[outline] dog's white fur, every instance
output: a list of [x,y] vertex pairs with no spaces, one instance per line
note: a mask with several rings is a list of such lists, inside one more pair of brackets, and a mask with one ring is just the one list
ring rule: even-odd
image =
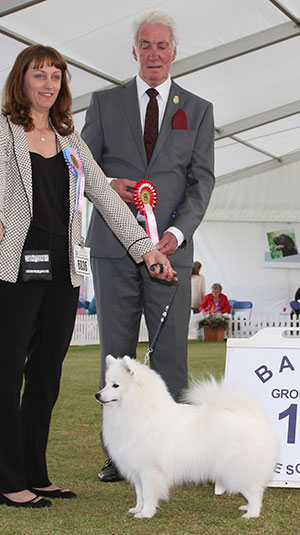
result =
[[254,396],[238,387],[230,386],[224,380],[218,384],[213,378],[195,385],[187,395],[186,403],[175,403],[160,376],[146,366],[126,356],[120,360],[110,355],[106,358],[106,385],[95,397],[105,406],[102,431],[104,442],[113,461],[123,476],[135,486],[137,500],[136,506],[129,510],[136,518],[153,517],[160,500],[168,500],[169,488],[184,483],[199,483],[211,481],[216,483],[216,492],[242,493],[249,503],[239,508],[245,511],[243,518],[259,517],[265,488],[272,475],[277,458],[278,447],[276,438],[267,421],[265,414]]

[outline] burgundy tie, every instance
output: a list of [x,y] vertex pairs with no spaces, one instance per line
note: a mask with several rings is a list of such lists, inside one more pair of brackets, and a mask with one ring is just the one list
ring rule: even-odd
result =
[[156,97],[158,95],[158,91],[153,88],[149,88],[146,92],[150,98],[147,106],[145,118],[144,137],[144,141],[147,159],[148,164],[153,152],[158,135],[158,105]]

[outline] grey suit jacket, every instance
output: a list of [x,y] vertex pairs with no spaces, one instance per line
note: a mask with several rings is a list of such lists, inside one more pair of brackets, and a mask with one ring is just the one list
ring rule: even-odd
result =
[[[0,280],[11,282],[16,282],[19,269],[22,250],[32,217],[33,209],[31,161],[25,134],[23,127],[13,123],[0,115],[0,219],[4,226],[5,234],[0,246]],[[155,248],[142,228],[138,224],[130,211],[120,197],[109,185],[105,176],[93,158],[89,149],[77,132],[68,136],[62,136],[55,130],[58,141],[62,150],[68,147],[74,148],[80,155],[84,164],[85,176],[85,194],[101,213],[106,226],[114,231],[123,248],[129,252],[136,262],[142,262],[141,255]],[[82,233],[82,213],[74,210],[77,180],[73,173],[69,170],[69,252],[70,274],[73,286],[79,286],[84,278],[75,273],[73,255],[74,245],[79,244]]]
[[[212,104],[189,92],[172,82],[169,97],[160,131],[152,157],[148,166],[146,158],[142,132],[135,79],[122,86],[94,93],[87,114],[82,136],[89,146],[95,159],[108,177],[138,180],[148,178],[158,190],[158,202],[155,213],[160,237],[169,226],[175,226],[183,232],[185,241],[171,258],[172,266],[190,266],[192,262],[192,235],[204,216],[214,185],[214,151],[213,147],[214,131]],[[87,241],[92,250],[92,256],[99,258],[122,258],[127,252],[116,239],[97,210],[93,209]],[[188,130],[172,128],[172,118],[178,109],[184,110],[188,124]],[[130,204],[131,209],[136,216],[136,208]]]

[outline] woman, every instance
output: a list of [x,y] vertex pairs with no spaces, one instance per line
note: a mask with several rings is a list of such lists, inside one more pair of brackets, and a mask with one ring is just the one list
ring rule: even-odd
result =
[[193,264],[191,282],[191,307],[195,313],[199,312],[199,307],[203,300],[205,293],[205,278],[200,272],[202,265],[199,261],[195,261]]
[[[51,414],[58,395],[62,363],[71,338],[82,279],[79,264],[74,259],[74,252],[81,241],[82,214],[81,209],[83,192],[94,204],[136,262],[145,261],[151,275],[170,281],[176,278],[169,262],[153,245],[128,208],[108,184],[106,178],[94,160],[87,146],[74,130],[70,113],[71,101],[66,63],[60,54],[52,48],[35,45],[22,51],[17,58],[5,85],[0,126],[0,271],[1,326],[0,421],[1,428],[0,457],[0,503],[20,507],[48,507],[51,503],[47,497],[72,498],[76,496],[73,492],[63,490],[51,482],[47,474],[46,450]],[[35,269],[39,261],[51,258],[53,280],[25,281],[20,259],[25,250],[26,261],[33,261],[33,269],[26,268],[27,276],[51,276],[48,264],[45,269]],[[24,391],[20,408],[20,391],[24,374]],[[85,184],[81,167],[85,170]],[[67,168],[65,157],[72,168]]]
[[199,308],[199,312],[206,314],[217,314],[217,313],[221,314],[230,313],[230,305],[226,295],[222,294],[222,286],[218,283],[214,283],[211,288],[212,292],[206,295],[203,300]]

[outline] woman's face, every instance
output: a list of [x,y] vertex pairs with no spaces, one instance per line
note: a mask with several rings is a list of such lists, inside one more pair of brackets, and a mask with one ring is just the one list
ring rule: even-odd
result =
[[218,289],[216,289],[212,288],[212,293],[213,297],[217,299],[218,298],[220,294],[220,290]]
[[61,70],[53,65],[49,65],[46,59],[41,66],[36,67],[35,60],[32,60],[28,67],[27,71],[25,72],[23,89],[25,96],[31,101],[31,110],[38,112],[42,112],[49,111],[52,106],[55,102],[60,91],[62,74]]

